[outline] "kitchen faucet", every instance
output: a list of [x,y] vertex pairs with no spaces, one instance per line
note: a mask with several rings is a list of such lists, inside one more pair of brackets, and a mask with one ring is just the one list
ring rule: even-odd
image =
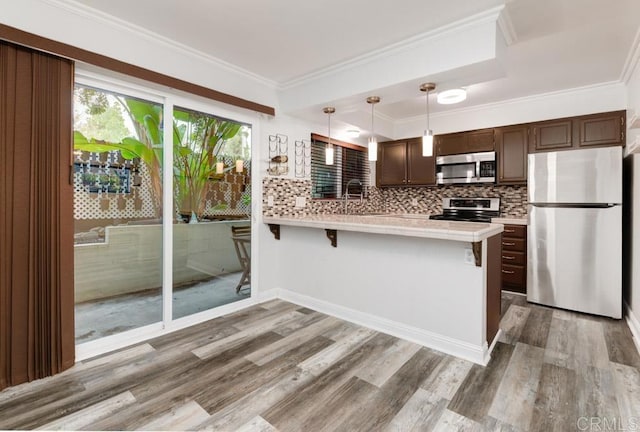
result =
[[[345,192],[343,196],[344,202],[344,206],[343,210],[344,214],[348,214],[348,199],[352,196],[349,192],[349,186],[354,183],[359,184],[357,185],[362,186],[362,182],[358,179],[352,179],[347,182],[347,183],[345,187]],[[361,191],[359,195],[360,199],[360,202],[362,202],[363,198],[362,188]]]

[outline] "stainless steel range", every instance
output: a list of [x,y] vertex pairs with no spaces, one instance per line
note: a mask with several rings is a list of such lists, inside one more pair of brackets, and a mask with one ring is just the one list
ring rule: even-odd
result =
[[499,217],[500,213],[500,198],[471,198],[455,197],[453,198],[443,198],[443,214],[430,216],[430,219],[439,220],[478,222],[490,223],[492,218]]

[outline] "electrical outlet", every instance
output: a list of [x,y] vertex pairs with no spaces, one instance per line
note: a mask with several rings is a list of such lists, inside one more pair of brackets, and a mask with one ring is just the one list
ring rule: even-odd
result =
[[273,207],[274,205],[274,197],[273,195],[269,195],[268,197],[267,195],[267,206],[269,207]]
[[418,201],[417,198],[413,198],[411,201],[411,205],[413,206],[417,206],[418,205]]
[[302,208],[306,206],[306,198],[304,197],[297,196],[295,199],[295,207]]
[[475,264],[475,258],[472,249],[465,249],[464,260],[465,263],[467,264],[471,264],[471,265]]

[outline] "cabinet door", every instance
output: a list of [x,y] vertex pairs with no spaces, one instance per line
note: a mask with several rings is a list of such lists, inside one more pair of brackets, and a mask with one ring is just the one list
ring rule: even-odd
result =
[[496,129],[496,146],[498,162],[498,184],[526,184],[527,180],[528,131],[528,125],[522,125],[518,126],[506,127]]
[[494,143],[494,129],[485,129],[469,132],[467,134],[467,148],[466,152],[474,153],[475,152],[487,152],[494,151],[495,148]]
[[407,177],[407,165],[406,160],[407,156],[406,145],[406,141],[392,141],[379,143],[379,150],[378,159],[376,167],[377,186],[392,186],[405,185]]
[[436,156],[440,156],[467,153],[467,141],[468,137],[466,133],[454,133],[452,134],[437,135],[436,140]]
[[572,119],[557,120],[535,123],[531,124],[532,138],[530,152],[539,152],[570,149],[573,147],[572,130]]
[[409,140],[407,143],[407,165],[408,173],[407,184],[412,185],[418,185],[422,186],[429,185],[435,185],[436,180],[435,171],[435,157],[422,157],[422,138]]
[[620,112],[615,112],[578,117],[576,120],[579,139],[578,143],[579,147],[624,145],[624,133],[625,111]]

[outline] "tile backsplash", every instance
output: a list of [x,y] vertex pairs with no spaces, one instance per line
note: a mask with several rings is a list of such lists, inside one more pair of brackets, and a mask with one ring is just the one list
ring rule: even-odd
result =
[[[361,202],[357,200],[349,200],[349,213],[407,213],[438,214],[442,212],[442,197],[501,197],[501,217],[527,217],[527,187],[523,185],[502,186],[498,185],[448,185],[430,187],[369,188],[369,196]],[[263,215],[268,216],[300,216],[310,214],[322,214],[343,213],[344,202],[340,200],[311,200],[311,181],[307,179],[294,179],[274,177],[263,178]],[[296,197],[305,197],[305,207],[296,207]],[[268,206],[269,196],[273,196],[273,206]]]

